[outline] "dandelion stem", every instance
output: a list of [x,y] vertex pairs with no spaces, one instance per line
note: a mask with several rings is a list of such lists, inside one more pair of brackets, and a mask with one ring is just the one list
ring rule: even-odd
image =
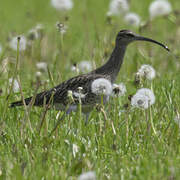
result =
[[145,110],[144,113],[146,119],[147,127],[147,132],[149,135],[150,129],[150,125],[149,121],[148,112],[149,111]]
[[64,119],[66,114],[67,114],[69,107],[69,106],[68,104],[64,113],[63,113],[62,117],[58,118],[57,122],[54,127],[52,131],[50,132],[49,137],[51,137],[54,132],[54,130],[55,132],[60,122]]
[[29,114],[29,112],[25,101],[22,89],[19,77],[17,75],[17,80],[19,88],[20,88],[21,98],[24,106],[25,112],[24,120],[25,119],[27,119],[29,126],[30,129],[33,135],[34,132],[30,121]]
[[52,74],[51,73],[49,69],[49,67],[47,67],[47,70],[50,81],[53,87],[55,86],[55,85]]
[[56,124],[53,129],[49,135],[50,138],[55,130],[56,131],[57,128],[59,124],[65,117],[66,113],[64,111],[64,115],[63,113],[62,117],[58,118],[58,120]]
[[16,60],[15,69],[13,74],[12,81],[10,86],[9,93],[8,93],[5,105],[5,107],[3,113],[3,114],[2,118],[3,116],[3,120],[7,111],[8,103],[10,101],[8,101],[13,89],[15,77],[16,77],[18,73],[19,59],[19,53],[20,41],[20,37],[17,37],[17,47]]
[[150,119],[152,128],[155,135],[157,136],[157,134],[156,129],[155,129],[153,120],[152,115],[151,107],[149,107]]
[[50,102],[51,104],[53,99],[54,94],[53,92],[48,103],[45,107],[45,109],[42,115],[41,121],[39,127],[38,132],[40,136],[40,132],[44,122],[45,122],[45,117],[48,110],[50,106]]

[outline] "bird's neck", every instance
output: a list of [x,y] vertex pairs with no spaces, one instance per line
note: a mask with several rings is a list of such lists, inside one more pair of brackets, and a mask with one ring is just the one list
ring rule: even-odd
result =
[[109,59],[104,65],[95,70],[95,73],[110,76],[111,82],[113,83],[115,81],[118,74],[120,70],[121,66],[123,62],[124,57],[126,49],[126,45],[118,45],[117,47],[117,44],[113,51],[110,58]]

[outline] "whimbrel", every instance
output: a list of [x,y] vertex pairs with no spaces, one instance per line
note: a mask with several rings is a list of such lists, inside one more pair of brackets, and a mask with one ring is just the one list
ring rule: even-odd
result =
[[[117,35],[116,40],[115,47],[109,59],[105,64],[98,68],[86,74],[76,76],[70,79],[63,82],[57,86],[49,90],[40,93],[35,96],[34,106],[43,106],[44,104],[48,104],[51,99],[53,105],[58,109],[62,110],[66,110],[69,112],[73,111],[77,109],[77,105],[80,99],[74,96],[74,101],[69,104],[68,91],[77,92],[79,87],[82,87],[82,93],[85,94],[85,97],[81,99],[82,109],[84,113],[88,114],[91,110],[95,104],[100,103],[101,97],[93,93],[91,89],[91,85],[93,81],[99,78],[103,78],[108,80],[112,83],[115,81],[120,70],[128,44],[134,41],[148,41],[159,45],[169,51],[168,47],[159,42],[152,39],[141,36],[136,34],[129,30],[121,30]],[[20,106],[24,105],[22,99],[21,101],[13,102],[10,107]],[[31,101],[32,97],[24,99],[27,106]],[[69,108],[67,109],[67,104]]]

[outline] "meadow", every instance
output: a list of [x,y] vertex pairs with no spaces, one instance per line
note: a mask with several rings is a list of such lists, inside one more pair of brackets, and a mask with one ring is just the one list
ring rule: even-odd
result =
[[[155,18],[150,22],[148,8],[152,1],[148,0],[144,1],[133,0],[129,2],[131,11],[138,13],[144,25],[137,27],[129,25],[123,20],[122,16],[110,17],[106,16],[109,6],[109,0],[74,0],[74,7],[70,11],[61,12],[52,7],[49,0],[35,0],[27,1],[22,0],[14,1],[0,1],[0,42],[2,49],[0,56],[0,155],[0,179],[77,179],[83,172],[94,171],[97,179],[135,179],[139,180],[150,179],[164,179],[171,180],[180,179],[180,70],[180,50],[179,52],[180,39],[180,0],[171,0],[172,11],[169,15]],[[106,105],[102,106],[100,110],[96,108],[91,112],[88,124],[84,125],[84,118],[80,109],[65,117],[51,137],[48,136],[59,118],[64,113],[53,109],[33,107],[27,109],[26,107],[9,108],[10,103],[25,97],[31,96],[38,92],[49,89],[81,72],[74,71],[72,67],[84,60],[92,62],[94,69],[105,63],[109,58],[114,47],[116,35],[121,29],[129,29],[141,35],[155,39],[167,45],[172,52],[169,53],[159,46],[145,42],[134,42],[128,46],[123,65],[119,73],[116,83],[123,82],[128,90],[124,96],[113,98]],[[142,87],[149,88],[153,90],[156,99],[155,103],[148,109],[135,108],[131,107],[130,96],[136,93],[137,89]],[[138,84],[135,83],[135,74],[142,64],[150,64],[156,71],[156,77],[151,81],[144,79]],[[18,35],[24,35],[28,39],[26,51],[16,51],[9,47],[10,38]],[[42,24],[41,37],[32,41],[27,32],[38,24]],[[21,90],[14,92],[10,78],[17,80]],[[57,27],[57,22],[68,27],[65,33],[61,33]],[[47,70],[38,69],[37,62],[47,62]]]

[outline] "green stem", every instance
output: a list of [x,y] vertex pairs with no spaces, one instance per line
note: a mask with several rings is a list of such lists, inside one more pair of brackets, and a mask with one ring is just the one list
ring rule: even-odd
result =
[[10,95],[11,95],[14,84],[15,77],[16,77],[18,73],[19,59],[19,51],[20,41],[20,37],[17,37],[17,48],[16,61],[15,68],[12,79],[12,83],[11,83],[9,92],[5,103],[5,107],[3,112],[3,116],[2,116],[4,120],[7,111],[9,99]]

